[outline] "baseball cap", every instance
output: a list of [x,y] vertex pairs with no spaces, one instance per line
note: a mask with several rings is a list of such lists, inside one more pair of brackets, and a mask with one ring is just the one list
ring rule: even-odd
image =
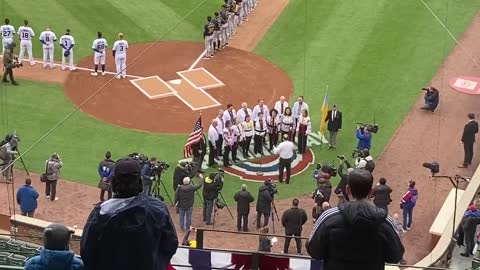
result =
[[124,158],[126,159],[121,159],[117,161],[114,169],[114,175],[117,176],[127,176],[125,175],[140,176],[141,174],[141,167],[139,163],[135,160],[131,158]]

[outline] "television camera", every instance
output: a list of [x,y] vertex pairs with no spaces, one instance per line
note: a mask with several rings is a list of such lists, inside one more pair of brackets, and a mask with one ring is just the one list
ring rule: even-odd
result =
[[320,171],[324,173],[328,174],[332,177],[336,177],[337,175],[337,169],[334,164],[330,165],[331,164],[325,164],[317,163],[316,166],[315,170],[318,174],[318,171]]
[[361,129],[359,130],[363,133],[365,129],[369,132],[372,133],[377,133],[379,129],[379,125],[374,122],[374,124],[370,124],[361,122],[358,122],[357,125],[357,129]]

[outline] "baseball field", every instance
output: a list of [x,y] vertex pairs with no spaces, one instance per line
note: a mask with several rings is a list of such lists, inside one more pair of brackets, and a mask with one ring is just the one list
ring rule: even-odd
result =
[[[281,14],[260,40],[253,52],[277,66],[287,74],[294,86],[292,100],[302,94],[310,107],[313,131],[318,131],[320,125],[321,107],[328,85],[329,104],[337,103],[344,116],[344,126],[339,135],[337,152],[327,151],[315,145],[312,149],[318,162],[333,162],[338,154],[349,155],[356,146],[354,131],[357,122],[375,122],[380,125],[380,132],[373,136],[373,154],[380,153],[418,97],[420,89],[429,82],[454,45],[452,39],[446,37],[445,31],[419,0],[390,1],[386,0],[341,1],[335,0],[290,0]],[[140,152],[167,161],[173,167],[183,156],[183,145],[198,113],[194,110],[184,114],[190,120],[185,122],[181,115],[146,113],[139,118],[157,125],[182,125],[183,134],[147,132],[126,128],[121,124],[112,124],[83,112],[84,107],[72,114],[75,109],[62,84],[20,80],[20,87],[1,84],[1,104],[2,134],[16,129],[22,139],[20,147],[25,153],[24,160],[30,171],[41,173],[45,159],[53,152],[59,153],[64,162],[63,178],[89,185],[96,185],[98,181],[97,166],[106,150],[111,150],[115,159],[133,152]],[[161,41],[183,41],[202,42],[202,28],[206,17],[221,6],[220,1],[184,0],[180,1],[150,0],[137,1],[115,0],[99,1],[7,0],[1,2],[2,17],[8,17],[17,29],[26,17],[37,35],[49,25],[58,37],[69,27],[75,39],[75,62],[92,65],[92,61],[81,61],[92,55],[91,43],[100,30],[111,46],[118,32],[123,32],[130,45]],[[430,0],[425,1],[457,37],[461,35],[480,6],[479,2],[455,0]],[[309,192],[313,189],[312,167],[293,179],[288,189],[281,189],[280,198],[287,198]],[[189,53],[179,48],[147,65],[165,65],[175,58]],[[243,181],[227,175],[224,196],[230,198]],[[253,99],[271,94],[270,90],[252,85],[246,77],[243,82],[259,95]],[[126,103],[122,110],[128,113],[152,106],[146,98],[144,104],[139,106]],[[94,84],[77,78],[78,89],[94,86],[96,91],[107,80]],[[34,42],[34,57],[41,58],[41,45],[35,37]],[[163,177],[170,191],[172,170],[168,170]],[[171,100],[162,105],[182,107],[182,102]],[[145,58],[140,57],[132,72],[140,69]],[[230,58],[224,56],[219,66],[228,66]],[[209,114],[203,116],[204,126],[208,126],[210,119]],[[107,69],[114,71],[111,57],[107,62]],[[275,5],[274,1],[262,0],[261,5]],[[257,32],[246,23],[246,31]],[[60,60],[60,50],[56,49],[56,60]],[[154,48],[162,48],[162,42],[158,42]],[[256,70],[256,75],[261,76],[263,70]],[[252,191],[259,184],[252,182]],[[109,96],[118,94],[110,89]],[[102,108],[107,111],[119,108]],[[22,168],[18,162],[15,167]]]

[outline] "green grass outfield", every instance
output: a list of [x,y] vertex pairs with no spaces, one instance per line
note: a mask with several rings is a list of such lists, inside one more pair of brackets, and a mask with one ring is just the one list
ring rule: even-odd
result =
[[[308,15],[304,16],[306,0],[290,0],[290,4],[259,45],[255,51],[279,66],[289,74],[295,85],[295,96],[304,95],[311,108],[314,131],[319,129],[320,110],[327,82],[329,86],[330,103],[337,103],[344,114],[344,127],[339,136],[337,153],[321,151],[318,147],[314,149],[317,160],[330,161],[339,153],[350,154],[356,143],[353,133],[357,121],[371,122],[375,115],[381,131],[373,137],[373,153],[379,154],[419,95],[419,89],[428,83],[454,44],[419,0],[392,1],[388,0],[308,0]],[[29,18],[37,36],[46,25],[51,25],[59,36],[65,27],[70,27],[76,39],[76,61],[90,53],[90,47],[97,31],[102,31],[112,45],[117,32],[123,31],[130,42],[154,41],[192,9],[200,1],[184,0],[180,1],[148,0],[139,2],[122,0],[96,1],[8,0],[3,2],[3,10],[17,28],[23,17]],[[135,151],[157,156],[173,165],[181,158],[186,136],[150,134],[116,127],[100,122],[78,112],[24,157],[31,171],[42,172],[44,160],[54,151],[60,153],[66,165],[61,174],[64,178],[96,186],[98,179],[96,168],[106,149],[111,150],[116,157]],[[57,85],[22,81],[22,87],[1,86],[3,102],[7,96],[8,125],[3,121],[0,131],[16,129],[22,136],[22,150],[27,148],[74,108],[63,94],[63,89]],[[479,2],[458,0],[430,0],[426,1],[442,19],[448,17],[447,24],[456,37],[460,37],[480,6]],[[208,11],[213,11],[220,1],[209,0],[167,36],[166,40],[201,40],[201,24]],[[311,169],[295,179],[288,189],[280,186],[280,198],[286,198],[312,191]],[[227,199],[238,189],[242,181],[233,177],[227,177],[224,194]],[[172,169],[164,175],[170,192]],[[40,43],[35,43],[35,56],[40,57]],[[305,47],[305,18],[307,18],[307,43]],[[307,58],[305,73],[304,62],[305,53]],[[252,184],[251,191],[258,185]]]

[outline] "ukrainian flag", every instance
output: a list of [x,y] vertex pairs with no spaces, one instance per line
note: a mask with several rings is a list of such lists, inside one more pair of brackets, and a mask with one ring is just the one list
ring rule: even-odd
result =
[[326,125],[325,119],[327,118],[328,110],[328,92],[326,92],[322,107],[321,109],[322,113],[320,128],[320,133],[323,137],[325,127]]

